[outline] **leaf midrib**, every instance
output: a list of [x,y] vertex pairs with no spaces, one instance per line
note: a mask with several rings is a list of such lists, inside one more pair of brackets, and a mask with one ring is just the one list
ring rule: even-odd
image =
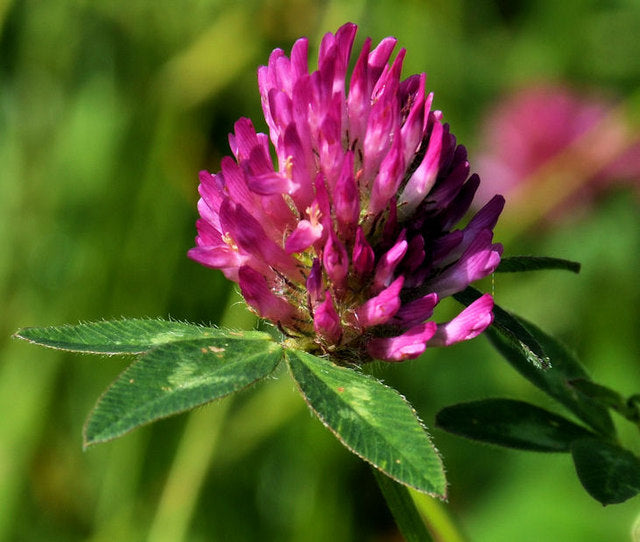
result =
[[[353,453],[362,459],[372,464],[393,478],[397,479],[395,475],[387,469],[375,464],[369,459],[363,456],[348,443],[344,439],[326,420],[313,406],[302,389],[300,390],[307,403],[313,410],[326,427]],[[402,465],[409,465],[413,471],[419,474],[422,479],[429,481],[422,473],[421,469],[416,467],[415,463],[407,456],[401,452],[399,457],[404,461]],[[416,420],[422,429],[422,433],[431,445],[431,439],[420,420],[416,416]],[[376,435],[384,435],[378,430],[378,426],[373,425],[365,418],[358,416],[368,426],[375,429]],[[318,381],[323,382],[311,368],[306,364],[300,361],[300,364],[310,372]],[[388,390],[393,390],[379,381],[371,379],[369,376],[361,375],[365,378],[376,382]],[[431,450],[442,468],[442,463],[436,450],[432,446]],[[334,396],[340,397],[340,393],[332,389],[331,387],[324,384],[325,388],[330,389]],[[411,409],[411,407],[402,396],[398,395],[403,404]],[[402,483],[420,491],[425,491],[412,484],[408,484],[403,481]],[[351,411],[358,413],[350,404],[345,402]],[[394,441],[393,446],[393,450],[402,450],[402,447],[398,448]]]

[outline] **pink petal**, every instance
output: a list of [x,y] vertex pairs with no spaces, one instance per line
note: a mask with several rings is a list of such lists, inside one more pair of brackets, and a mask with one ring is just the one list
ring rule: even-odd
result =
[[404,218],[409,217],[421,203],[434,185],[438,174],[440,158],[442,149],[443,133],[443,126],[439,121],[435,121],[429,138],[429,142],[426,153],[422,161],[407,183],[399,199],[398,205],[400,215]]
[[397,202],[395,196],[388,201],[388,208],[389,212],[384,225],[381,247],[387,248],[395,242],[397,237],[398,218],[397,207]]
[[465,250],[462,248],[462,243],[464,239],[464,233],[460,230],[454,230],[442,236],[433,243],[431,249],[431,263],[437,267],[444,267],[448,264],[453,262],[459,258]]
[[301,220],[294,231],[290,234],[285,243],[285,250],[287,254],[301,252],[312,246],[317,241],[322,237],[323,231],[323,226],[319,223],[314,223],[308,220]]
[[272,266],[296,281],[301,276],[295,260],[267,236],[262,226],[242,205],[225,200],[221,206],[220,213],[221,224],[225,233],[228,233],[240,249],[251,255],[268,267]]
[[366,328],[386,323],[396,314],[401,305],[400,294],[404,281],[404,277],[399,276],[392,284],[377,295],[367,301],[357,309],[356,313],[358,322],[362,328]]
[[259,316],[273,321],[286,323],[291,322],[294,317],[296,312],[292,306],[284,299],[274,294],[262,274],[249,267],[245,266],[239,269],[239,283],[241,290],[243,296],[249,305],[255,309]]
[[224,192],[225,183],[225,179],[222,173],[215,175],[205,171],[200,171],[199,174],[200,183],[198,189],[201,198],[198,202],[198,210],[202,218],[206,220],[214,226],[219,228],[219,211],[222,201],[227,197]]
[[290,194],[293,190],[294,186],[290,179],[281,173],[275,172],[270,172],[260,175],[254,175],[248,174],[247,179],[248,187],[257,194],[261,195]]
[[316,258],[313,262],[312,266],[306,281],[306,286],[308,294],[310,307],[315,307],[320,297],[323,287],[322,268],[319,260]]
[[314,330],[330,344],[338,344],[342,335],[342,331],[340,319],[335,309],[332,297],[329,293],[326,293],[325,299],[316,309],[314,315]]
[[386,338],[376,338],[371,340],[367,345],[367,351],[374,359],[378,359],[386,361],[397,362],[415,358],[419,356],[425,351],[427,341],[429,341],[436,331],[436,326],[435,322],[428,322],[415,326],[400,336]]
[[425,110],[425,92],[426,74],[423,73],[414,75],[406,79],[400,85],[399,94],[409,90],[409,95],[403,101],[402,109],[410,108],[409,112],[401,130],[404,152],[404,161],[406,165],[410,165],[412,161],[424,135],[423,131],[428,110]]
[[315,201],[320,212],[320,219],[325,229],[325,233],[332,229],[331,218],[332,215],[331,210],[331,206],[328,192],[322,172],[319,172],[315,179],[314,186],[315,186],[316,196]]
[[491,243],[493,234],[490,230],[481,230],[459,259],[434,280],[428,283],[429,289],[437,293],[442,298],[462,290],[475,281],[492,273],[499,264],[503,245]]
[[392,52],[397,43],[397,39],[393,37],[386,37],[379,43],[373,51],[369,54],[368,59],[369,92],[371,93],[378,80],[386,68]]
[[328,276],[333,283],[334,287],[341,288],[345,286],[349,265],[349,259],[344,245],[337,237],[335,233],[331,231],[328,237],[323,254],[323,266]]
[[395,245],[384,254],[380,259],[376,267],[373,285],[374,291],[378,291],[388,286],[390,283],[396,268],[402,260],[407,252],[408,244],[405,238],[407,233],[403,230],[400,235],[398,240]]
[[342,93],[344,89],[346,71],[351,50],[357,28],[353,23],[347,23],[336,31],[335,35],[331,33],[325,34],[320,47],[318,63],[320,71],[330,86],[330,94]]
[[219,231],[214,228],[211,224],[204,220],[200,219],[196,223],[198,231],[198,235],[196,239],[196,246],[188,251],[188,257],[206,266],[211,268],[224,270],[226,276],[232,275],[237,278],[237,268],[247,263],[249,257],[239,253],[238,249],[224,241]]
[[469,222],[464,231],[479,231],[483,229],[493,229],[495,226],[505,204],[504,196],[496,195],[480,209]]
[[372,248],[367,241],[362,229],[359,225],[356,232],[356,238],[353,250],[353,254],[352,261],[355,272],[361,276],[370,273],[373,269],[375,256]]
[[347,102],[348,117],[348,129],[350,140],[360,142],[363,140],[370,106],[370,91],[368,79],[368,64],[369,52],[371,45],[371,38],[366,38],[359,56],[351,75],[350,85]]
[[301,38],[296,41],[293,46],[291,52],[291,65],[294,78],[297,79],[304,75],[308,74],[308,40],[305,38]]
[[480,184],[480,179],[477,174],[473,174],[464,184],[454,199],[449,205],[445,212],[441,214],[441,227],[443,231],[449,231],[462,219],[469,209],[473,200],[478,187]]
[[319,129],[318,138],[318,148],[319,156],[318,160],[322,165],[322,170],[325,175],[326,186],[332,192],[339,177],[344,155],[344,150],[342,146],[341,124],[340,117],[340,103],[335,103],[335,109],[328,111]]
[[292,195],[293,199],[299,210],[303,210],[310,204],[313,199],[313,184],[308,180],[312,178],[315,171],[315,165],[310,144],[308,140],[303,142],[298,132],[297,125],[292,122],[287,126],[284,137],[283,143],[286,156],[287,165],[280,164],[280,168],[286,167],[287,169],[281,172],[291,178],[291,187],[288,193]]
[[353,171],[354,163],[353,152],[349,151],[344,158],[342,169],[334,190],[333,195],[335,213],[338,223],[339,231],[343,239],[350,239],[351,235],[343,235],[348,231],[353,231],[355,234],[355,227],[358,222],[360,210],[360,205],[358,188],[354,178]]
[[224,186],[224,193],[231,199],[235,201],[247,203],[255,200],[255,196],[248,186],[243,170],[232,157],[226,156],[221,160],[221,173],[223,174]]
[[427,202],[430,207],[441,209],[446,209],[459,193],[469,175],[470,170],[470,166],[467,160],[467,152],[465,146],[459,145],[455,150],[453,160],[453,167],[444,180],[438,183],[434,189],[428,195]]
[[237,282],[238,278],[238,268],[246,262],[246,258],[240,257],[238,253],[226,247],[195,247],[186,252],[189,258],[207,267],[223,271],[226,277]]
[[402,138],[396,135],[389,151],[383,159],[378,173],[374,180],[368,210],[369,214],[375,216],[381,212],[388,204],[391,198],[395,195],[400,184],[403,178],[405,167],[403,152],[403,143]]
[[433,311],[439,300],[437,294],[432,293],[408,303],[402,305],[390,323],[407,328],[414,326],[423,322],[432,316]]
[[268,97],[269,108],[273,118],[277,124],[280,132],[292,122],[292,100],[289,94],[279,89],[274,88],[269,90]]
[[258,143],[255,129],[251,120],[242,116],[234,125],[234,133],[229,135],[229,142],[231,150],[238,161],[245,160],[249,158],[252,149],[259,144]]
[[[391,69],[385,71],[376,84],[371,96],[373,104],[370,111],[363,146],[363,180],[366,186],[370,186],[377,174],[383,159],[388,153],[393,143],[389,135],[400,129],[399,125],[400,121],[397,92],[399,73],[405,53],[404,49],[399,52]],[[396,153],[400,148],[400,155],[397,159],[393,157],[393,164],[388,164],[387,168],[391,169],[391,165],[396,166],[398,161],[402,161],[401,138],[396,137]],[[376,200],[376,207],[380,204]]]
[[429,342],[428,346],[448,346],[452,344],[474,338],[484,331],[493,322],[493,315],[492,311],[494,303],[492,296],[489,294],[484,294],[461,312],[460,314],[449,322],[444,324],[439,324],[436,333]]
[[407,270],[410,274],[414,271],[424,262],[426,255],[424,248],[424,238],[420,235],[415,235],[409,243],[406,256],[402,263],[402,271]]

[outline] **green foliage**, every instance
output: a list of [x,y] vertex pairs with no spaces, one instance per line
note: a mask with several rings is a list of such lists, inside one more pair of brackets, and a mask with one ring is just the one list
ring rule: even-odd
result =
[[607,409],[581,394],[570,385],[570,381],[577,379],[589,380],[587,373],[575,357],[561,343],[532,324],[513,316],[527,330],[542,347],[551,360],[552,368],[544,371],[539,370],[531,365],[527,357],[522,355],[522,351],[514,346],[508,337],[492,327],[487,330],[487,337],[496,348],[515,369],[531,382],[543,391],[561,403],[596,431],[607,437],[614,435],[614,426]]
[[[282,359],[283,348],[264,332],[233,331],[155,319],[123,319],[66,326],[20,329],[15,336],[43,346],[79,352],[119,354],[143,353],[117,379],[101,397],[87,420],[84,433],[85,446],[114,439],[138,427],[212,401],[239,390],[271,374]],[[286,355],[293,377],[311,408],[345,446],[395,480],[424,492],[445,498],[446,484],[442,462],[426,431],[410,405],[395,391],[371,377],[301,351],[286,350]]]
[[241,337],[220,337],[168,343],[153,349],[133,363],[109,388],[100,399],[91,414],[85,427],[85,446],[115,438],[141,425],[196,407],[237,391],[269,375],[281,360],[282,352],[278,344],[263,339],[253,340]]
[[607,387],[583,378],[579,378],[569,382],[579,393],[590,399],[603,407],[611,409],[639,427],[640,427],[640,394],[635,394],[625,400],[621,394]]
[[[123,319],[117,320],[52,327],[24,328],[18,331],[15,336],[43,346],[64,350],[86,353],[117,354],[132,354],[141,353],[165,344],[217,337],[234,337],[229,331],[179,322],[156,319]],[[237,335],[248,338],[264,339],[268,336],[245,331]]]
[[[495,322],[485,331],[490,341],[511,365],[526,378],[573,413],[592,429],[593,433],[563,417],[522,401],[507,399],[490,399],[454,405],[440,411],[436,419],[437,425],[450,432],[481,441],[518,449],[547,452],[571,452],[580,481],[590,495],[603,504],[621,503],[640,492],[640,460],[630,452],[613,443],[617,434],[608,409],[614,409],[634,423],[638,423],[637,396],[632,396],[626,403],[618,393],[591,381],[579,361],[558,341],[529,322],[497,308]],[[551,365],[545,369],[531,363],[530,344],[542,349]],[[475,296],[475,292],[464,291],[459,300],[466,303]]]
[[[368,471],[349,458],[320,425],[311,423],[287,378],[240,395],[214,430],[223,430],[207,470],[191,474],[198,483],[179,483],[171,494],[171,475],[191,467],[193,455],[208,442],[210,431],[184,432],[192,417],[182,416],[158,423],[83,454],[79,441],[85,411],[121,368],[120,360],[70,359],[59,352],[34,349],[7,338],[20,326],[128,315],[161,315],[250,329],[254,323],[230,297],[225,277],[186,260],[184,252],[193,242],[198,169],[218,170],[221,156],[229,153],[227,137],[237,117],[259,115],[255,71],[275,45],[287,49],[303,33],[316,45],[322,35],[349,19],[360,23],[360,37],[396,35],[407,52],[404,73],[428,72],[428,86],[460,142],[467,144],[472,171],[476,168],[483,117],[506,91],[549,79],[618,97],[623,106],[633,98],[637,126],[640,6],[638,2],[446,2],[293,2],[223,3],[218,1],[172,2],[5,2],[0,9],[2,39],[0,43],[0,287],[2,301],[0,351],[0,439],[0,540],[142,540],[176,542],[210,539],[212,531],[227,541],[352,541],[394,536],[381,499],[367,493]],[[553,254],[579,260],[584,264],[578,281],[566,274],[495,274],[498,301],[577,347],[589,372],[627,396],[640,389],[638,353],[640,216],[634,194],[609,194],[567,221],[549,220],[540,228],[498,227],[495,240],[531,254]],[[627,539],[638,508],[636,500],[611,508],[599,507],[576,491],[575,476],[560,457],[499,452],[489,447],[476,447],[470,462],[463,440],[442,440],[449,472],[455,475],[457,497],[448,507],[461,516],[471,541],[556,539],[589,542]],[[480,339],[453,349],[431,349],[422,360],[380,370],[404,392],[427,422],[438,408],[472,394],[489,397],[515,393],[534,401],[518,379]],[[148,527],[161,512],[160,493],[176,516],[163,515],[163,525],[182,526],[181,537],[160,528],[152,538]],[[620,438],[637,438],[635,426]]]
[[[528,365],[532,365],[536,369],[549,368],[549,357],[542,346],[538,341],[522,324],[518,319],[497,305],[493,306],[494,320],[492,324],[492,328],[499,331],[504,340],[518,353],[518,359],[524,359]],[[454,298],[461,303],[468,306],[482,295],[479,291],[472,287],[467,287],[464,291],[454,294]]]
[[[157,319],[125,319],[72,325],[20,329],[14,336],[45,347],[84,353],[119,354],[141,354],[102,395],[85,425],[84,446],[114,439],[138,427],[193,408],[238,391],[271,374],[285,355],[294,381],[311,409],[347,448],[387,476],[375,475],[402,529],[414,534],[417,515],[406,491],[397,489],[391,480],[441,498],[446,498],[446,480],[442,461],[427,432],[411,405],[397,392],[372,377],[302,351],[282,347],[266,333],[220,329]],[[612,408],[636,423],[637,411],[633,396],[627,403],[614,391],[590,381],[581,365],[560,342],[531,324],[495,306],[495,321],[486,333],[495,347],[520,373],[588,424],[599,436],[561,416],[520,400],[490,399],[454,405],[440,411],[435,421],[440,428],[472,439],[518,449],[547,452],[572,452],[579,478],[589,493],[603,504],[619,503],[640,492],[640,462],[633,454],[610,442],[616,433],[607,408]],[[552,259],[522,260],[517,266],[532,269],[574,267]],[[481,294],[469,287],[455,297],[462,303],[469,304]]]
[[259,332],[225,330],[157,319],[124,319],[116,321],[108,321],[56,327],[26,328],[19,330],[15,336],[43,346],[79,352],[118,354],[145,353],[126,369],[101,397],[86,423],[84,434],[85,446],[110,440],[140,426],[212,401],[239,390],[272,373],[282,358],[282,348],[267,334]]
[[446,494],[446,483],[442,461],[430,438],[413,409],[397,391],[384,385],[373,378],[350,369],[337,366],[327,359],[322,359],[302,351],[288,350],[286,356],[292,374],[306,401],[319,418],[338,438],[345,446],[391,478],[426,493],[445,498]]
[[547,257],[521,256],[515,256],[502,258],[498,267],[495,272],[506,272],[508,273],[519,272],[557,269],[562,270],[567,270],[575,273],[579,273],[581,267],[579,263],[563,259]]
[[445,430],[469,438],[511,448],[543,452],[569,452],[574,441],[595,435],[563,417],[523,401],[508,399],[487,399],[454,405],[443,409],[437,414],[436,425]]
[[578,440],[572,444],[571,450],[575,465],[576,471],[581,482],[590,495],[604,505],[620,503],[634,496],[640,492],[640,460],[630,452],[616,445],[592,438]]

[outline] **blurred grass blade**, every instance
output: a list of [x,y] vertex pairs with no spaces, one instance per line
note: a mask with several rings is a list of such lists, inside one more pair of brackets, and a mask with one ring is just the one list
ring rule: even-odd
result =
[[521,256],[514,256],[512,257],[503,257],[498,267],[494,272],[507,272],[505,273],[545,270],[553,270],[553,269],[570,271],[576,273],[580,273],[581,263],[563,259],[547,257]]
[[214,464],[218,467],[216,452],[220,441],[227,438],[222,429],[227,426],[226,416],[233,402],[233,397],[228,397],[205,409],[196,409],[189,413],[185,427],[175,452],[172,464],[167,474],[145,542],[185,542],[189,540],[190,528],[197,508],[202,489],[208,479],[207,474]]
[[456,542],[465,542],[467,539],[463,532],[463,526],[452,509],[447,502],[443,502],[409,487],[408,491],[411,496],[418,511],[429,531],[437,541]]
[[123,319],[118,320],[49,327],[33,327],[20,329],[14,336],[47,347],[77,352],[112,354],[132,354],[145,352],[155,347],[172,342],[211,337],[226,337],[240,334],[248,338],[254,337],[268,339],[269,335],[252,332],[236,332],[181,322],[158,319]]
[[584,439],[572,443],[572,454],[578,476],[582,484],[589,494],[603,505],[621,503],[634,496],[640,492],[640,460],[630,452],[615,445],[595,439]]
[[347,368],[336,366],[328,360],[297,350],[287,350],[286,355],[292,375],[308,404],[320,419],[346,447],[394,480],[423,492],[445,499],[446,493],[446,480],[441,459],[424,427],[416,416],[415,411],[398,392],[371,377]]
[[[518,350],[522,357],[526,360],[528,364],[532,365],[538,370],[550,368],[550,363],[549,358],[539,341],[512,315],[497,305],[494,305],[493,311],[494,315],[494,321],[487,331],[496,330],[514,347]],[[459,302],[467,306],[483,295],[479,291],[472,287],[467,287],[464,291],[454,294],[454,298]]]
[[573,441],[595,435],[563,417],[523,401],[507,399],[488,399],[458,404],[442,409],[436,416],[436,425],[446,431],[472,439],[501,446],[525,450],[544,452],[569,452]]
[[553,367],[543,372],[532,366],[528,358],[517,345],[492,325],[487,329],[486,334],[489,340],[513,367],[536,386],[565,406],[597,432],[608,437],[615,435],[615,429],[608,410],[582,394],[569,384],[572,380],[579,379],[590,380],[585,370],[575,357],[561,343],[532,324],[520,318],[511,316],[527,329],[548,355]]
[[377,469],[372,467],[372,472],[397,525],[406,542],[434,542],[422,519],[412,499],[408,489],[404,486],[396,482]]
[[226,336],[188,340],[162,345],[154,349],[130,365],[107,390],[97,403],[88,420],[84,432],[84,446],[113,439],[139,426],[204,404],[239,390],[270,374],[281,360],[282,352],[280,345],[270,340]]

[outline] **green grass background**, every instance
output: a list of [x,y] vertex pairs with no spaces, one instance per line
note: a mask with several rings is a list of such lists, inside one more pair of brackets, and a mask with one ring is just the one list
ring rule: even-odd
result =
[[[509,89],[542,80],[563,80],[579,87],[600,89],[627,102],[637,127],[640,72],[640,4],[636,0],[481,2],[471,0],[315,2],[309,0],[229,1],[0,0],[0,540],[15,541],[386,541],[400,540],[369,470],[312,417],[284,371],[233,398],[142,428],[120,439],[82,452],[81,433],[84,418],[101,392],[126,365],[126,359],[62,354],[10,339],[16,328],[118,317],[158,316],[252,328],[256,324],[223,276],[185,258],[195,233],[198,169],[217,170],[236,117],[251,116],[262,130],[255,72],[276,45],[288,51],[296,37],[308,35],[315,49],[322,35],[350,19],[360,25],[358,40],[395,35],[408,50],[404,74],[426,71],[436,104],[473,157],[484,111]],[[505,253],[550,255],[582,261],[584,271],[577,277],[560,272],[494,277],[496,300],[570,343],[596,380],[629,395],[640,391],[640,283],[640,224],[638,200],[631,190],[614,190],[602,197],[593,208],[547,228],[497,230],[506,243]],[[477,445],[434,430],[433,436],[444,456],[450,482],[450,509],[469,541],[628,541],[640,506],[638,498],[604,509],[582,490],[568,456],[524,453]],[[377,366],[375,373],[406,395],[429,426],[438,409],[455,402],[492,396],[522,398],[555,408],[496,355],[483,338],[445,350],[428,351],[421,359],[396,366]],[[625,444],[640,453],[637,431],[620,423]]]

